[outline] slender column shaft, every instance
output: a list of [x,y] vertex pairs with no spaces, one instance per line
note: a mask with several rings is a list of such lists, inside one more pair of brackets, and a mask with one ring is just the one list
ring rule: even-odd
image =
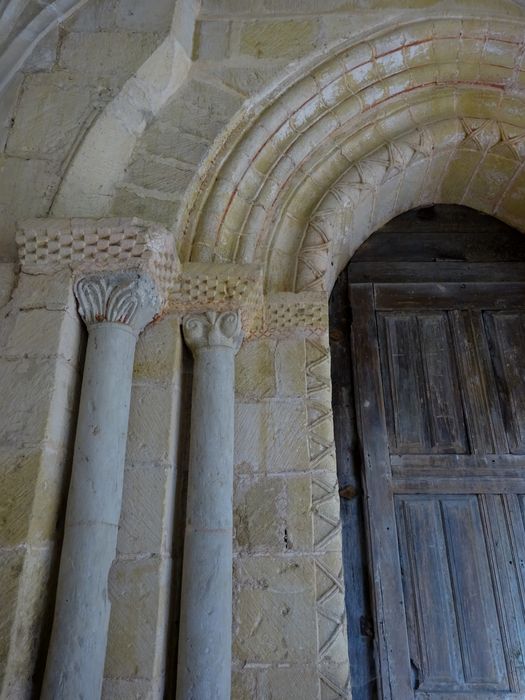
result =
[[107,590],[107,576],[115,554],[122,495],[122,484],[134,353],[136,338],[130,328],[118,324],[100,324],[92,327],[89,335],[81,396],[72,475],[67,508],[65,531],[61,558],[55,617],[42,698],[101,698],[102,675],[99,671],[104,665],[110,608]]
[[[45,700],[100,700],[102,685],[110,610],[108,594],[108,574],[116,552],[117,534],[121,508],[123,479],[135,346],[138,333],[144,324],[137,311],[144,308],[135,276],[121,275],[109,284],[98,278],[85,287],[88,295],[95,290],[96,305],[94,309],[82,309],[82,303],[90,300],[81,294],[81,312],[88,324],[89,335],[84,369],[71,480],[68,499],[53,626],[41,698]],[[132,322],[134,317],[139,321],[138,326]],[[154,312],[145,315],[150,319]]]
[[194,354],[194,364],[188,493],[182,588],[177,691],[177,700],[229,700],[231,693],[232,591],[232,525],[234,410],[234,358],[241,339],[239,316],[228,312],[219,316],[209,313],[204,316],[186,319],[184,325],[185,337]]

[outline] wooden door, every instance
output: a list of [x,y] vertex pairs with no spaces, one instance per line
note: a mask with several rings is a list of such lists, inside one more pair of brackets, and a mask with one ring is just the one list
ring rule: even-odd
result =
[[[357,412],[363,464],[363,482],[375,626],[375,645],[380,697],[384,700],[480,700],[525,699],[525,284],[515,281],[494,283],[452,282],[446,281],[405,284],[389,282],[350,284],[352,315],[352,346]],[[487,270],[493,280],[501,273]],[[516,267],[509,275],[520,278]]]

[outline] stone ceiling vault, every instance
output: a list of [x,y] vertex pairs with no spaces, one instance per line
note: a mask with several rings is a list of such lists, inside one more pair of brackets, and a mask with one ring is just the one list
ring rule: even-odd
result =
[[252,104],[219,139],[190,191],[182,223],[182,255],[185,260],[257,263],[264,267],[268,291],[329,290],[338,270],[344,267],[354,249],[378,226],[406,209],[434,202],[463,203],[494,215],[519,228],[523,228],[525,177],[522,165],[525,148],[525,21],[480,18],[430,18],[374,34],[365,40],[337,47],[316,66],[310,66],[292,83],[265,94],[258,105]]

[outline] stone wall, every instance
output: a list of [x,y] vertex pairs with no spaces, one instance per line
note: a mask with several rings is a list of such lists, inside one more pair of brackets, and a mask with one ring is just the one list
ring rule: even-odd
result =
[[[1,417],[0,440],[0,595],[3,614],[0,623],[0,684],[3,698],[28,698],[43,669],[38,664],[48,635],[61,524],[68,481],[81,361],[81,324],[77,314],[69,273],[47,276],[21,273],[9,295],[10,299],[0,310],[0,413]],[[13,284],[12,270],[1,267]]]
[[75,14],[45,36],[7,87],[0,100],[0,254],[0,258],[15,260],[14,232],[16,220],[33,216],[45,216],[52,206],[62,179],[84,138],[105,107],[114,99],[124,84],[140,67],[160,43],[169,30],[173,13],[173,0],[152,0],[147,3],[100,1],[87,3]]
[[[512,0],[460,0],[451,2],[383,0],[205,0],[200,3],[168,0],[88,0],[81,10],[50,32],[36,48],[0,99],[0,260],[0,357],[0,608],[0,682],[2,698],[27,698],[40,682],[54,592],[54,578],[71,457],[84,340],[68,273],[53,275],[15,274],[15,220],[54,214],[98,216],[109,211],[128,217],[136,215],[169,225],[189,261],[232,260],[247,240],[235,224],[226,243],[214,238],[217,249],[181,240],[184,209],[195,204],[195,228],[203,241],[239,190],[217,149],[226,142],[237,145],[246,162],[253,163],[255,138],[242,140],[244,125],[257,114],[256,137],[267,143],[269,126],[293,121],[289,106],[305,103],[302,87],[280,101],[301,69],[313,95],[321,92],[307,67],[330,55],[334,43],[360,38],[379,71],[369,34],[426,17],[429,32],[436,17],[469,15],[476,31],[486,15],[523,18],[523,6]],[[286,301],[266,297],[266,323],[257,318],[237,357],[234,522],[234,700],[298,698],[326,700],[349,696],[338,496],[331,408],[330,369],[326,312],[306,318],[302,296],[291,294]],[[179,310],[173,309],[143,332],[136,353],[123,504],[117,554],[109,581],[112,607],[103,694],[106,699],[156,698],[173,691],[184,512],[186,452],[190,410],[191,363],[181,342]],[[344,265],[353,248],[344,240],[335,258],[328,229],[341,241],[350,229],[348,219],[363,221],[359,241],[371,232],[369,211],[356,218],[358,198],[386,201],[379,187],[386,183],[397,199],[396,177],[408,192],[420,177],[419,162],[449,143],[462,148],[443,155],[457,157],[444,196],[450,202],[467,176],[463,150],[478,175],[477,158],[488,154],[486,175],[475,192],[496,191],[502,180],[490,175],[513,154],[512,184],[521,180],[524,130],[502,132],[494,118],[483,124],[455,113],[428,133],[418,128],[418,138],[386,139],[384,129],[390,124],[388,112],[373,139],[359,131],[345,153],[344,172],[330,167],[308,174],[309,198],[295,197],[296,215],[285,219],[277,207],[257,262],[278,269],[286,255],[296,268],[298,251],[310,254],[302,287],[287,270],[279,278],[279,289],[318,289],[324,303],[337,266]],[[303,162],[278,149],[258,164],[270,170],[268,197],[278,191],[288,205],[292,189],[283,172]],[[191,198],[206,175],[214,180],[218,198],[200,219],[202,202]],[[522,120],[519,73],[505,117]],[[458,65],[458,33],[439,58],[446,67]],[[474,84],[464,109],[492,104]],[[267,214],[257,194],[250,202],[253,229]],[[506,65],[494,64],[486,74],[509,87]],[[297,156],[310,154],[315,133],[298,142]],[[523,219],[523,189],[514,190],[516,220]],[[322,230],[305,213],[321,202]],[[307,107],[289,133],[305,135]],[[199,284],[197,272],[185,284]],[[310,238],[301,238],[311,223]]]
[[298,330],[250,340],[244,343],[237,358],[236,383],[236,433],[234,515],[234,699],[241,700],[275,698],[330,698],[347,697],[349,685],[344,610],[344,589],[341,556],[339,506],[332,422],[329,349],[326,332],[308,333]]
[[176,623],[181,562],[181,547],[184,518],[184,473],[189,414],[189,389],[183,368],[183,352],[179,317],[168,315],[147,328],[139,339],[135,359],[123,498],[116,558],[110,574],[109,589],[112,604],[106,661],[103,697],[111,700],[134,697],[162,698],[166,684],[172,681],[176,644]]

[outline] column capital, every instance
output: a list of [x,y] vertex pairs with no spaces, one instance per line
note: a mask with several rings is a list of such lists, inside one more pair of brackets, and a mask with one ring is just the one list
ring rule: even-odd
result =
[[207,311],[199,314],[192,314],[184,317],[182,325],[185,340],[194,355],[203,348],[222,347],[231,348],[236,354],[241,344],[243,336],[240,311],[227,311],[223,312]]
[[123,324],[127,326],[137,335],[149,324],[160,311],[162,306],[162,300],[154,281],[145,273],[134,270],[128,271],[116,271],[100,272],[79,277],[75,281],[74,288],[80,314],[88,328],[94,324],[106,322]]

